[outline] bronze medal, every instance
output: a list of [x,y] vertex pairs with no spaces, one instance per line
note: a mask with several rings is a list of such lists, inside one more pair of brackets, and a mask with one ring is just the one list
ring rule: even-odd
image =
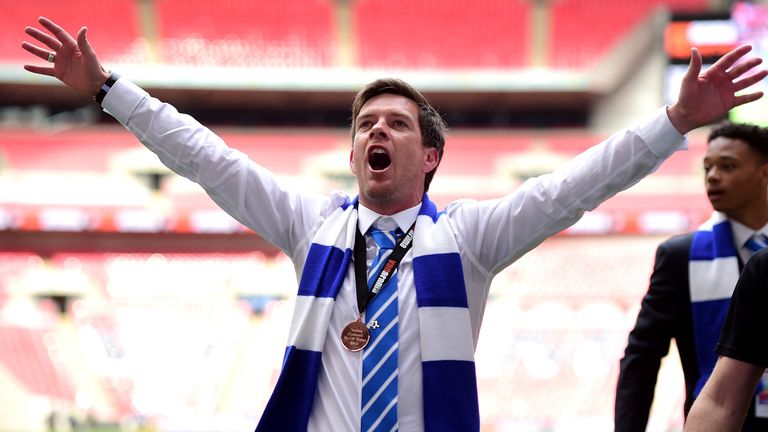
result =
[[352,352],[357,352],[363,350],[370,340],[370,332],[364,323],[359,318],[356,320],[351,322],[345,326],[341,333],[341,342],[345,349]]

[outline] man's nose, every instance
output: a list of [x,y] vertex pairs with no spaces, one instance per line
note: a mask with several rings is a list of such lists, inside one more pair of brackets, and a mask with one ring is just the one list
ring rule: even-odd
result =
[[706,172],[705,179],[706,183],[715,183],[720,181],[720,176],[718,171],[714,168],[713,168]]
[[380,121],[379,123],[376,123],[371,129],[370,134],[370,138],[377,137],[383,138],[387,136],[387,134],[386,130]]

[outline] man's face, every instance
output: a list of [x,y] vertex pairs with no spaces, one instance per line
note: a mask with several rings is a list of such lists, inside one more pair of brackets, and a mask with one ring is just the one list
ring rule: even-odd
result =
[[392,214],[418,204],[421,200],[424,189],[424,179],[426,174],[437,166],[438,154],[436,149],[423,146],[418,116],[419,108],[415,102],[405,97],[391,94],[383,94],[372,98],[365,103],[354,121],[356,127],[350,159],[350,166],[358,181],[361,203],[382,214]]
[[725,213],[730,218],[741,221],[746,220],[750,210],[763,206],[767,199],[768,173],[768,166],[756,152],[744,141],[737,139],[718,137],[710,142],[704,160],[705,181],[707,194],[709,200],[715,210]]

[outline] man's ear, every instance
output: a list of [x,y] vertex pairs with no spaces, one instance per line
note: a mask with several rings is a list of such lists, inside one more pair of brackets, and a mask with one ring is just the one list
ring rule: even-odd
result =
[[425,149],[422,169],[424,173],[429,173],[437,167],[439,163],[439,154],[437,149],[433,147],[426,147]]
[[760,171],[762,178],[762,182],[764,187],[768,188],[768,162],[764,163],[760,166]]
[[356,175],[356,169],[354,163],[354,149],[353,147],[350,151],[349,163],[351,172]]

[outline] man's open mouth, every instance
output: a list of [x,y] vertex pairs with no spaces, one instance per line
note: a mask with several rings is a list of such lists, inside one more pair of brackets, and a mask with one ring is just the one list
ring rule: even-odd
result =
[[380,171],[385,169],[391,165],[391,159],[388,153],[383,149],[374,149],[369,152],[368,158],[368,163],[370,167],[373,171]]
[[709,190],[711,191],[707,191],[707,194],[710,199],[715,198],[719,198],[725,195],[725,192],[721,190]]

